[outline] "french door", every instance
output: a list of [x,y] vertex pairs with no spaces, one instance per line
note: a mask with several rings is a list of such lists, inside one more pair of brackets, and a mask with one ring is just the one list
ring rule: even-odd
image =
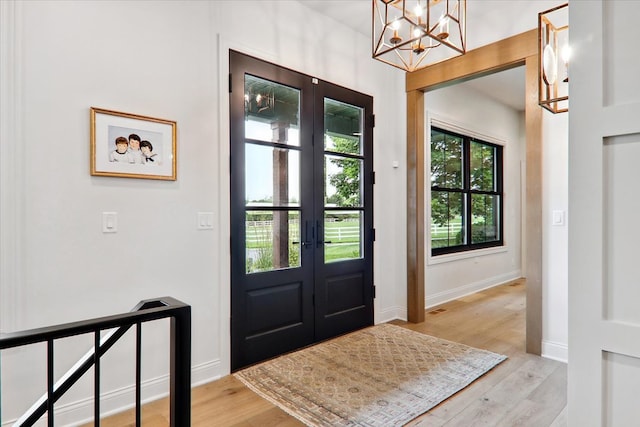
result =
[[372,151],[373,101],[371,97],[232,51],[230,57],[231,230],[231,367],[234,371],[248,365],[373,323],[373,190]]

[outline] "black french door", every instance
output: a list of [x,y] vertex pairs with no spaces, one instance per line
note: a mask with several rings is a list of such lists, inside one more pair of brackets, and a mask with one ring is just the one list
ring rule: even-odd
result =
[[230,50],[231,233],[231,367],[234,371],[250,364],[341,334],[373,324],[373,154],[372,150],[373,102],[371,97]]

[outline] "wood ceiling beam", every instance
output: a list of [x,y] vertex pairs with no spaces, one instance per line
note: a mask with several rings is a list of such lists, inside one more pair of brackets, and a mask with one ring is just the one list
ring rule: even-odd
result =
[[528,31],[470,51],[465,54],[427,67],[413,72],[406,75],[406,92],[417,90],[425,91],[444,86],[453,82],[458,82],[518,66],[524,65],[524,58],[537,55],[538,34],[536,29]]

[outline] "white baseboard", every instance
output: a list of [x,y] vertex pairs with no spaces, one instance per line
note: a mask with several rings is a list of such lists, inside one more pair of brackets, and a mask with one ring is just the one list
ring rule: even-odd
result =
[[554,360],[566,363],[568,363],[568,348],[567,344],[548,341],[542,340],[542,352],[541,356],[545,358]]
[[481,281],[469,284],[427,296],[425,303],[425,309],[433,307],[480,291],[507,283],[522,277],[521,271],[519,270],[518,270],[492,277]]
[[[56,407],[55,416],[56,425],[69,427],[91,422],[93,418],[93,397],[85,399]],[[109,416],[133,408],[135,400],[135,385],[125,387],[101,394],[100,403],[103,417]],[[220,371],[221,365],[220,360],[213,360],[192,367],[191,374],[191,381],[192,387],[219,379],[223,375]],[[141,392],[144,397],[141,403],[147,403],[167,396],[169,388],[169,374],[141,382],[142,388]],[[2,423],[2,427],[11,427],[16,420],[10,420]],[[36,426],[41,425],[36,422]]]
[[[462,286],[435,294],[427,296],[425,302],[425,309],[445,303],[480,291],[486,289],[504,284],[522,277],[520,269],[511,272],[489,278],[482,281]],[[375,314],[375,324],[388,322],[392,320],[402,320],[406,321],[408,316],[406,307],[402,306],[395,306],[377,310]]]
[[217,359],[197,365],[197,366],[192,367],[191,377],[191,381],[192,387],[194,387],[210,382],[214,381],[221,378],[221,377],[226,374],[221,372],[221,363],[219,359]]
[[385,323],[394,320],[402,320],[406,321],[407,317],[407,311],[406,307],[397,306],[391,307],[380,310],[375,313],[375,324]]

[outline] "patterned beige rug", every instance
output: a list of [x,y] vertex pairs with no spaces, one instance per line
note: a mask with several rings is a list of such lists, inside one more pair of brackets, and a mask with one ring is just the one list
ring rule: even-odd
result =
[[381,324],[321,343],[236,372],[235,376],[251,389],[309,426],[401,426],[432,408],[465,387],[504,360],[505,356],[440,339],[389,324]]

